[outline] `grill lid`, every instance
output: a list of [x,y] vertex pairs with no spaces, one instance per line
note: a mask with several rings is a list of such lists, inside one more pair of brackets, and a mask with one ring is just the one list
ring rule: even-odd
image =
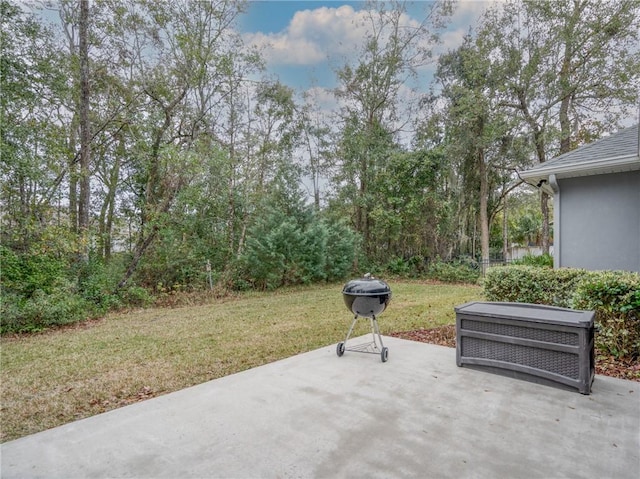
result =
[[391,290],[387,283],[381,280],[373,278],[369,275],[365,275],[365,277],[352,280],[345,284],[342,293],[347,295],[360,296],[371,296],[391,293]]

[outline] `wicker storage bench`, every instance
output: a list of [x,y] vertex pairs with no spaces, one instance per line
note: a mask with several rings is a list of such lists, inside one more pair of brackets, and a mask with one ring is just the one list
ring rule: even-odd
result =
[[522,303],[486,302],[472,302],[456,307],[456,360],[458,366],[467,366],[539,383],[574,388],[583,394],[589,394],[595,373],[594,346],[594,312]]

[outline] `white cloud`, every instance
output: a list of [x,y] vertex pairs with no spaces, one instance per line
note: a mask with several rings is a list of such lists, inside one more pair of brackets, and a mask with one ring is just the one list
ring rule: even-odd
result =
[[501,0],[480,0],[473,1],[467,0],[459,3],[451,18],[450,27],[441,36],[441,44],[436,51],[441,53],[458,48],[462,43],[465,36],[470,32],[470,27],[477,27],[479,19],[486,10],[497,3],[502,3]]
[[[357,54],[370,28],[370,12],[362,10],[357,11],[347,4],[339,7],[321,7],[313,10],[307,9],[296,12],[285,29],[279,32],[269,33],[244,33],[245,43],[260,48],[267,63],[272,66],[293,65],[305,66],[318,65],[328,60]],[[451,18],[450,26],[441,36],[442,44],[436,49],[439,53],[457,48],[461,44],[464,37],[469,31],[469,26],[476,24],[479,17],[486,8],[502,0],[467,0],[459,3]],[[405,14],[400,22],[405,25],[416,27],[420,21]]]
[[305,95],[308,103],[315,105],[318,110],[334,111],[337,103],[335,95],[331,89],[315,86],[305,90]]
[[[300,10],[295,13],[285,28],[280,31],[271,33],[257,32],[244,34],[245,44],[259,48],[268,68],[304,66],[311,72],[315,69],[331,69],[352,61],[361,51],[363,41],[371,30],[372,16],[376,13],[362,10],[356,11],[349,4],[337,7],[325,6],[319,8]],[[433,59],[418,69],[419,83],[423,85],[428,84],[433,75],[436,61],[440,55],[461,45],[464,37],[468,33],[471,26],[476,26],[481,14],[489,7],[503,0],[464,0],[458,3],[447,28],[441,34],[441,43],[433,48]],[[400,23],[406,26],[417,27],[421,18],[413,18],[404,13]],[[425,48],[433,47],[425,37],[425,43],[419,46]]]
[[468,24],[473,23],[479,18],[486,9],[496,4],[504,3],[504,0],[466,0],[464,1],[460,1],[457,5],[451,19],[453,23],[464,23]]
[[444,32],[441,36],[441,43],[436,50],[444,52],[458,48],[463,42],[464,37],[470,32],[468,26],[467,26]]
[[484,12],[488,9],[498,4],[504,3],[504,0],[467,0],[459,2],[450,20],[449,27],[440,36],[440,43],[433,50],[433,63],[424,67],[422,73],[428,72],[432,73],[436,70],[434,66],[440,56],[461,46],[466,35],[474,33]]
[[[265,59],[270,66],[285,65],[317,65],[331,58],[356,55],[360,49],[370,27],[371,21],[371,13],[363,10],[356,11],[350,6],[344,5],[336,8],[330,7],[323,7],[312,10],[307,9],[296,12],[286,28],[279,32],[266,34],[261,32],[255,33],[248,33],[244,35],[245,41],[248,45],[258,47],[263,53]],[[405,14],[401,21],[404,25],[416,27],[419,23]]]
[[342,6],[338,8],[330,8],[324,7],[313,10],[304,10],[296,12],[285,30],[275,33],[265,34],[260,32],[245,34],[245,40],[248,44],[259,48],[270,65],[314,65],[326,61],[330,55],[346,50],[344,44],[352,44],[356,29],[352,27],[358,15],[351,6]]
[[261,32],[255,33],[248,33],[244,35],[246,44],[256,47],[263,52],[264,57],[269,64],[274,65],[292,64],[297,65],[311,65],[320,63],[328,58],[319,44],[309,39],[302,37],[293,39],[290,35],[285,33],[265,34]]

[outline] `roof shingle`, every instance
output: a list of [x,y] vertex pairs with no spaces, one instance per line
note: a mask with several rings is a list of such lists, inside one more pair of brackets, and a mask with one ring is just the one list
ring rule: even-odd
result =
[[582,163],[586,161],[599,160],[603,160],[616,157],[638,155],[638,142],[639,126],[635,125],[624,129],[616,133],[580,147],[567,153],[561,155],[547,162],[547,166],[553,165],[556,166]]

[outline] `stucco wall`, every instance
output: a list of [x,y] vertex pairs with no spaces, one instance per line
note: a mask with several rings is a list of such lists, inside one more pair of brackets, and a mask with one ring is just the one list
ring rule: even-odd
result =
[[564,179],[558,179],[559,191],[556,195],[556,229],[559,222],[559,255],[556,259],[556,266],[577,267],[593,270],[623,270],[640,272],[640,171]]

